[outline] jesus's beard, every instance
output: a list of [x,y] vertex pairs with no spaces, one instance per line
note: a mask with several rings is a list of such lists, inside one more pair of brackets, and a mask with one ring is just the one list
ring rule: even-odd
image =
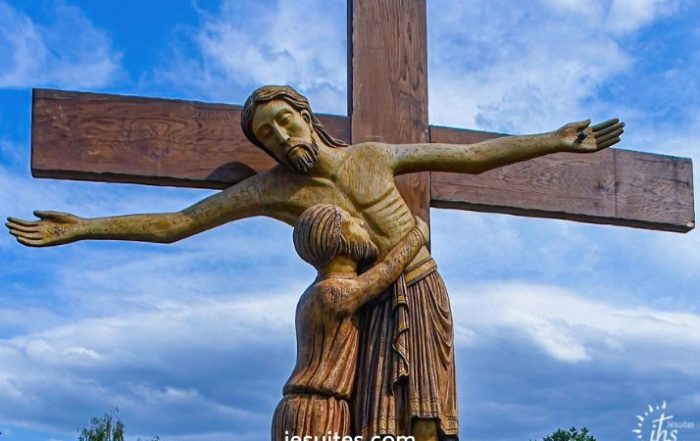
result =
[[319,155],[319,151],[318,147],[314,142],[305,140],[301,138],[290,138],[288,142],[290,146],[291,146],[286,155],[287,162],[293,171],[300,173],[308,173],[317,162]]

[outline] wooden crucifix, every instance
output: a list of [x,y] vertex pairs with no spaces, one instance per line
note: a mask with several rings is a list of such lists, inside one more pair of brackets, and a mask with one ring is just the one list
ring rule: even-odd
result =
[[[275,160],[249,143],[239,128],[241,106],[48,90],[34,90],[32,123],[32,172],[35,177],[90,180],[222,189],[275,165]],[[681,232],[694,228],[692,165],[690,159],[611,149],[592,155],[556,154],[477,175],[436,172],[399,177],[400,192],[414,212],[429,220],[429,206],[552,218]],[[499,136],[503,134],[432,126],[428,124],[426,11],[424,1],[350,1],[349,5],[348,78],[348,117],[320,115],[322,123],[338,138],[355,143],[370,140],[390,142],[438,142],[470,144]]]
[[[504,138],[465,152],[462,159],[511,165],[486,171],[454,161],[463,154],[454,148],[504,136],[500,134],[429,126],[427,112],[426,6],[424,0],[349,0],[349,117],[320,116],[319,121],[334,136],[366,147],[322,151],[326,162],[363,167],[362,172],[333,173],[312,179],[285,171],[270,156],[249,142],[249,138],[284,163],[300,151],[287,141],[319,135],[306,101],[286,89],[271,88],[255,92],[251,99],[258,104],[239,106],[45,90],[34,92],[32,136],[32,169],[34,176],[198,187],[223,188],[230,198],[214,196],[183,215],[140,215],[90,223],[85,232],[85,238],[169,241],[166,230],[186,230],[189,235],[233,219],[262,213],[293,224],[312,200],[344,206],[352,215],[363,214],[382,254],[397,243],[397,235],[409,231],[414,221],[392,190],[394,175],[401,195],[413,213],[428,221],[431,206],[565,219],[682,232],[694,228],[691,160],[612,149],[589,155],[576,154],[579,148],[601,149],[617,142],[621,127],[615,121],[592,130],[587,123],[570,124],[551,134]],[[359,313],[365,329],[386,330],[361,335],[358,375],[353,425],[362,435],[379,433],[424,434],[416,439],[448,438],[457,434],[451,318],[446,293],[427,250],[421,250],[393,288],[393,296]],[[551,152],[566,144],[572,149],[524,162],[519,161],[547,153],[546,149],[511,160],[496,159],[488,147],[506,146],[511,138],[510,153],[518,142],[527,150],[539,142],[554,143]],[[30,245],[42,244],[35,222],[10,220],[11,232]],[[329,394],[325,382],[324,397],[345,399],[350,392],[339,385]],[[262,194],[275,200],[261,209],[252,201]],[[412,406],[408,421],[395,418],[401,406]],[[292,384],[291,391],[309,391],[302,374],[299,383]],[[50,233],[60,238],[64,231],[59,220]],[[421,344],[427,341],[444,341],[444,347]],[[423,320],[429,320],[429,326],[407,327]],[[401,218],[389,223],[382,213]],[[430,355],[410,352],[428,347]],[[195,219],[206,219],[192,227],[185,224]],[[57,215],[45,212],[38,215],[49,220]],[[376,143],[377,158],[367,156]],[[281,104],[269,96],[287,96]],[[289,119],[280,117],[289,103]],[[368,191],[387,188],[380,196]],[[283,135],[273,123],[286,126]],[[410,315],[428,310],[426,317]],[[404,171],[432,170],[409,174]],[[394,166],[393,174],[382,174]],[[336,143],[332,136],[323,142]]]

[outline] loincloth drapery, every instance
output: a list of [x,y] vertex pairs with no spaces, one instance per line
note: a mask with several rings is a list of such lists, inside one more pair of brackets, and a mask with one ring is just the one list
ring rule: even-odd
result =
[[319,440],[328,435],[350,436],[350,410],[348,401],[342,398],[311,393],[294,393],[285,395],[275,410],[272,423],[271,434],[272,441],[288,441],[294,436],[317,436]]
[[409,435],[411,420],[417,418],[437,420],[441,438],[457,439],[458,423],[453,343],[453,323],[447,291],[433,260],[429,259],[406,270],[400,279],[379,300],[365,306],[359,311],[360,347],[353,404],[353,432],[367,439],[375,435]]

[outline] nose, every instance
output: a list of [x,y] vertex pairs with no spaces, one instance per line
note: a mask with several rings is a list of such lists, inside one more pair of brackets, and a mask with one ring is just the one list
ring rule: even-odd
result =
[[281,127],[276,123],[273,123],[273,130],[275,137],[276,141],[281,145],[285,145],[290,137],[287,133],[285,129]]

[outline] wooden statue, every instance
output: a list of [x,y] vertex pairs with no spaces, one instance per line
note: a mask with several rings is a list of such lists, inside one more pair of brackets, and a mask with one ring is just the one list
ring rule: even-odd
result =
[[299,256],[318,270],[318,276],[314,282],[302,295],[296,310],[297,360],[295,369],[284,388],[284,397],[275,411],[272,426],[272,441],[288,441],[293,437],[317,436],[319,440],[324,436],[338,436],[330,439],[356,439],[352,436],[350,407],[358,358],[359,332],[356,315],[358,309],[384,292],[400,275],[427,240],[429,229],[425,222],[416,217],[416,226],[386,255],[382,261],[358,276],[358,267],[374,261],[379,252],[360,222],[334,205],[315,205],[302,214],[294,231],[294,244]]
[[[619,143],[624,124],[615,119],[591,127],[589,120],[568,124],[552,132],[534,135],[503,137],[468,145],[431,143],[397,144],[370,142],[348,145],[329,135],[312,111],[306,98],[288,86],[265,86],[256,90],[247,100],[241,116],[242,129],[250,141],[263,149],[279,162],[278,166],[244,180],[179,212],[135,215],[87,219],[54,211],[36,211],[39,220],[31,221],[9,218],[7,226],[20,243],[29,246],[50,246],[88,239],[108,239],[170,243],[234,220],[255,216],[269,216],[293,226],[305,210],[318,204],[332,204],[364,222],[381,260],[415,225],[414,217],[396,188],[395,176],[424,171],[441,171],[473,174],[557,152],[592,153]],[[417,439],[448,439],[458,435],[452,318],[446,289],[427,248],[422,246],[390,293],[359,310],[360,354],[353,403],[354,431],[365,438],[375,434],[414,434]]]

